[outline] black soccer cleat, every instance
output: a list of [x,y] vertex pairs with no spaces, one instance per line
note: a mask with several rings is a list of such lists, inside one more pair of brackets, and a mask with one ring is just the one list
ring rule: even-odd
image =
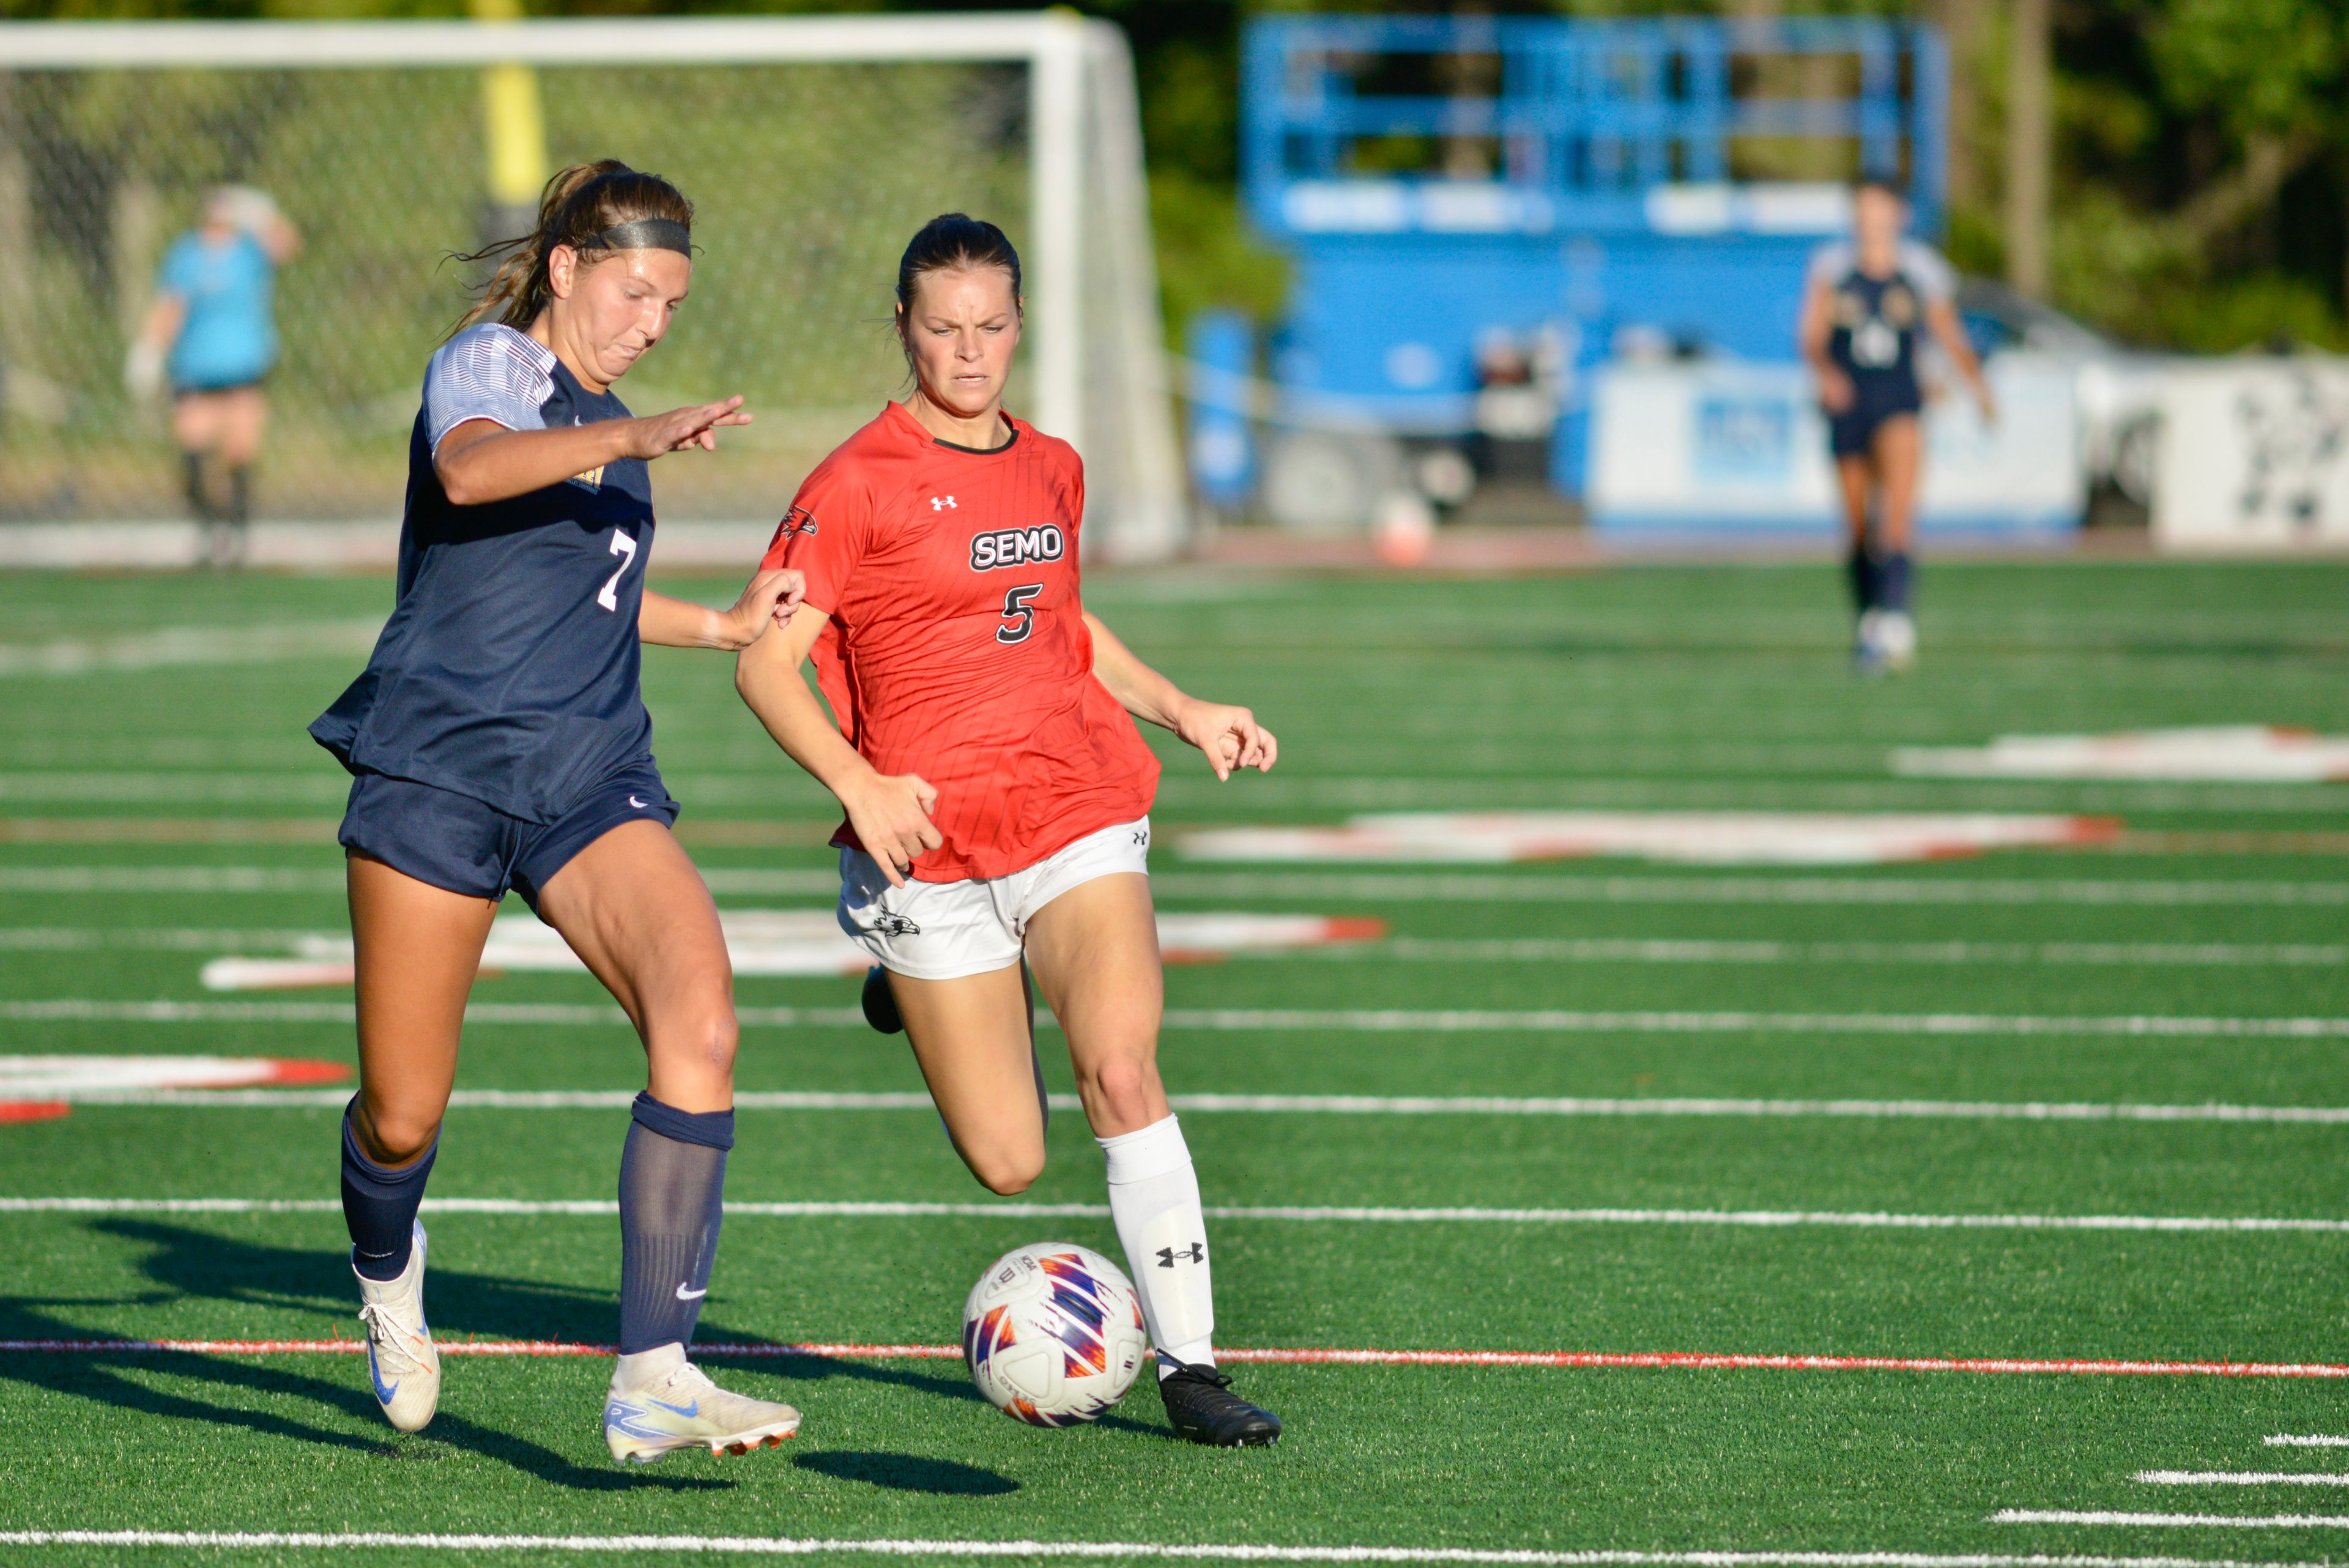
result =
[[1282,1428],[1278,1417],[1229,1393],[1231,1378],[1213,1366],[1182,1364],[1157,1383],[1171,1423],[1181,1438],[1202,1445],[1226,1447],[1270,1446],[1279,1438]]
[[892,991],[887,971],[880,964],[870,967],[862,990],[861,1003],[864,1014],[871,1027],[883,1033],[900,1033],[905,1026]]

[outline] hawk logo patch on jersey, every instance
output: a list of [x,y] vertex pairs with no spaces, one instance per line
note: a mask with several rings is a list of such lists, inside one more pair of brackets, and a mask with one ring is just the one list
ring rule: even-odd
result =
[[981,572],[1034,563],[1061,560],[1065,553],[1065,540],[1061,530],[1054,524],[1039,527],[1000,530],[974,535],[970,544],[970,569]]
[[816,518],[805,507],[793,505],[785,514],[777,531],[784,537],[796,534],[813,537],[818,532]]

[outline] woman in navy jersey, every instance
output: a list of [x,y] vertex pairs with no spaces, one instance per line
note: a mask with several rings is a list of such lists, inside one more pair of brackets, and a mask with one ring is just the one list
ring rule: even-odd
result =
[[1854,189],[1854,238],[1822,247],[1811,260],[1798,334],[1802,351],[1814,369],[1826,413],[1849,539],[1848,570],[1858,618],[1855,655],[1863,672],[1906,669],[1913,659],[1917,637],[1910,615],[1911,535],[1923,447],[1920,419],[1924,397],[1917,361],[1920,331],[1928,328],[1972,392],[1986,423],[1996,415],[1992,395],[1954,311],[1954,276],[1947,263],[1922,243],[1905,237],[1908,204],[1889,183],[1869,179]]
[[466,1001],[501,898],[517,890],[617,998],[643,1038],[649,1066],[622,1153],[622,1352],[604,1415],[613,1457],[647,1461],[687,1446],[740,1453],[793,1434],[796,1410],[719,1391],[684,1357],[710,1275],[731,1114],[735,1027],[729,960],[708,889],[668,829],[678,811],[656,768],[639,683],[640,642],[740,651],[792,614],[802,587],[797,571],[761,571],[724,612],[649,592],[643,583],[655,523],[647,463],[669,452],[714,449],[719,429],[750,422],[739,397],[636,419],[611,389],[666,333],[691,279],[690,203],[667,182],[609,161],[566,169],[547,185],[535,234],[507,244],[485,296],[429,363],[413,434],[395,606],[366,670],[309,732],[356,775],[343,827],[356,961],[360,1086],[343,1122],[342,1187],[377,1399],[395,1428],[419,1430],[434,1414],[441,1375],[422,1308],[425,1233],[416,1218],[451,1088]]

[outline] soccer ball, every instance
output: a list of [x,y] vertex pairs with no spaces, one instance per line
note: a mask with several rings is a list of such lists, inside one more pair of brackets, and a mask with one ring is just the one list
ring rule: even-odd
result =
[[1144,1323],[1137,1293],[1124,1273],[1100,1253],[1070,1242],[1030,1244],[1006,1254],[988,1268],[969,1293],[965,1308],[963,1339],[967,1365],[980,1393],[999,1409],[1033,1426],[1054,1427],[1092,1422],[1113,1407],[1133,1386],[1146,1353]]

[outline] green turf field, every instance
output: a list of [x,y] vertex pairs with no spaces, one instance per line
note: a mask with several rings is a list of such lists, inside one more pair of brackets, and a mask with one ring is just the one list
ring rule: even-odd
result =
[[[1385,1108],[1190,1109],[1185,1121],[1212,1207],[1225,1347],[2349,1365],[2349,784],[2002,782],[1896,775],[1890,749],[2039,733],[2262,722],[2349,734],[2349,567],[1939,564],[1925,576],[1921,670],[1862,686],[1847,670],[1837,577],[1826,567],[1649,568],[1499,581],[1102,576],[1088,602],[1191,691],[1252,703],[1282,737],[1279,771],[1224,785],[1168,745],[1156,867],[1164,908],[1381,918],[1385,943],[1171,970],[1164,1070],[1176,1095],[1369,1096]],[[841,1355],[712,1360],[722,1381],[802,1407],[803,1434],[784,1450],[616,1470],[595,1424],[607,1364],[589,1357],[451,1357],[440,1418],[417,1438],[383,1427],[352,1355],[0,1349],[0,1532],[165,1532],[160,1544],[0,1542],[0,1562],[445,1563],[491,1550],[338,1542],[196,1548],[174,1532],[576,1538],[496,1561],[666,1562],[698,1545],[895,1540],[921,1556],[986,1542],[1392,1549],[1405,1562],[1452,1552],[1864,1554],[2330,1562],[2349,1558],[2349,1488],[2257,1480],[2261,1472],[2349,1472],[2344,1447],[2268,1445],[2271,1435],[2349,1437],[2349,1382],[2324,1376],[1711,1366],[1254,1365],[1238,1383],[1290,1423],[1277,1450],[1211,1453],[1171,1442],[1148,1389],[1096,1428],[1039,1433],[980,1404],[956,1360]],[[332,830],[345,781],[301,730],[358,667],[384,580],[14,576],[0,584],[0,1054],[202,1053],[350,1061],[346,992],[206,993],[202,963],[344,925]],[[81,1104],[63,1118],[0,1127],[0,1199],[106,1199],[112,1207],[0,1210],[0,1341],[316,1340],[357,1333],[335,1188],[335,1110],[323,1105]],[[946,1345],[970,1282],[1003,1249],[1055,1237],[1116,1251],[1086,1129],[1056,1116],[1051,1168],[1017,1204],[988,1199],[919,1108],[745,1109],[705,1342]],[[1878,867],[1699,867],[1612,859],[1490,866],[1288,867],[1185,862],[1181,831],[1204,825],[1334,825],[1361,811],[1547,808],[2082,813],[2122,821],[2116,842]],[[619,1256],[614,1219],[532,1206],[612,1197],[625,1109],[457,1107],[432,1196],[513,1201],[432,1217],[432,1324],[444,1341],[609,1340]],[[821,908],[828,814],[736,702],[722,658],[656,650],[647,662],[660,759],[725,908]],[[632,1090],[640,1059],[585,976],[515,974],[481,983],[460,1090]],[[916,1091],[904,1044],[838,1022],[854,981],[744,978],[744,1091]],[[2123,1108],[2210,1106],[2344,1110],[2336,1118],[2168,1119]],[[760,1212],[759,1204],[977,1204],[1003,1213]],[[1398,1115],[1394,1097],[1462,1095],[1518,1104]]]

